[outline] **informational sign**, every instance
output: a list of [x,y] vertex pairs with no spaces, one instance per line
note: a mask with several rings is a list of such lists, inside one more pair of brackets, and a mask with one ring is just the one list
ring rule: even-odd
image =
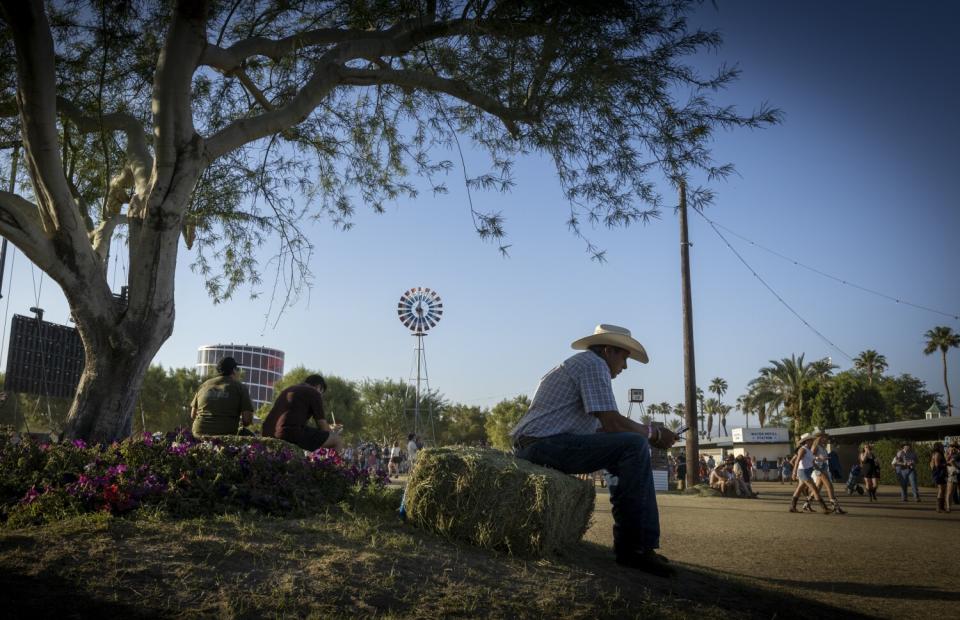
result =
[[629,390],[629,402],[634,403],[640,403],[644,402],[644,389],[634,388]]
[[58,398],[73,398],[85,363],[85,354],[81,339],[75,328],[48,322],[36,318],[15,314],[12,320],[4,388],[8,392],[35,394]]
[[777,427],[769,428],[736,428],[732,429],[731,437],[734,443],[785,443],[789,442],[789,433],[787,428]]

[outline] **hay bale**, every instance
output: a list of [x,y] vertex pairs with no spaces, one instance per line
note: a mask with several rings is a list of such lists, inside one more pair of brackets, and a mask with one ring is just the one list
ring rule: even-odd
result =
[[418,526],[489,549],[504,550],[512,554],[533,555],[556,551],[579,540],[588,528],[595,501],[595,492],[593,484],[493,449],[457,447],[445,447],[420,451],[406,490],[405,506],[408,520]]

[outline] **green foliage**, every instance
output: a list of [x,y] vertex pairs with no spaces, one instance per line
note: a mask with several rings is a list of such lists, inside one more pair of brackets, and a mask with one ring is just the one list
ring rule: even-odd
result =
[[525,395],[519,395],[511,399],[506,399],[496,404],[491,410],[485,421],[485,429],[490,445],[496,448],[507,451],[512,450],[512,443],[509,434],[530,407],[529,397]]
[[189,406],[203,379],[193,368],[172,368],[166,369],[161,365],[151,365],[146,373],[134,415],[133,429],[137,432],[169,431],[190,425]]
[[[415,391],[406,383],[390,380],[373,380],[369,379],[362,382],[359,387],[363,412],[363,430],[365,439],[386,443],[405,439],[414,428],[414,417]],[[431,414],[436,418],[441,418],[447,405],[442,396],[436,390],[420,394],[420,412],[421,424],[425,426],[429,420]]]
[[869,376],[844,371],[828,382],[815,385],[811,395],[812,411],[809,425],[803,426],[800,430],[807,430],[811,427],[829,428],[873,424],[886,420],[887,405],[877,385],[871,385]]
[[933,402],[940,404],[937,394],[927,391],[925,382],[909,374],[902,374],[898,377],[881,377],[874,382],[885,401],[888,421],[924,419],[926,411]]
[[485,425],[489,412],[485,409],[475,406],[469,406],[462,404],[454,404],[446,407],[443,411],[440,421],[440,430],[437,437],[439,445],[474,445],[481,444],[487,441],[487,435]]

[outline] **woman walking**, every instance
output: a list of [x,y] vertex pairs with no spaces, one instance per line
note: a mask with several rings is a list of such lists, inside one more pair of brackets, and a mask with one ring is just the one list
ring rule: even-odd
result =
[[877,494],[877,490],[879,479],[879,465],[872,451],[872,445],[868,443],[863,446],[859,457],[866,488],[871,501],[878,501]]
[[811,449],[812,437],[810,433],[805,433],[800,437],[798,450],[793,462],[793,468],[792,479],[799,482],[792,497],[790,512],[801,512],[796,508],[800,496],[806,488],[820,504],[824,514],[830,514],[830,510],[820,495],[812,476],[814,468],[814,455]]
[[937,512],[946,512],[946,496],[948,476],[947,467],[947,462],[942,443],[938,442],[933,445],[933,450],[931,455],[930,464],[933,482],[937,488]]
[[945,504],[945,512],[951,513],[951,503],[954,499],[954,494],[960,482],[960,446],[956,443],[952,443],[947,452],[947,482]]
[[[814,464],[813,479],[818,489],[822,490],[826,490],[829,505],[831,505],[835,513],[842,514],[848,514],[840,506],[836,497],[829,470],[829,454],[824,445],[829,438],[825,432],[817,428],[813,433],[814,438],[811,445],[810,449],[814,456]],[[809,504],[809,497],[806,503]]]

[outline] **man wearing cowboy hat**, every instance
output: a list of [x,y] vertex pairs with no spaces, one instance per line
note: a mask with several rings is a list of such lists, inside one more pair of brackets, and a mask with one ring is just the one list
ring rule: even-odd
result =
[[588,473],[604,469],[618,477],[618,484],[611,491],[614,543],[617,563],[661,576],[669,576],[674,572],[664,557],[654,553],[659,546],[659,518],[650,460],[649,445],[668,449],[676,440],[676,435],[664,428],[642,425],[620,414],[612,389],[612,380],[626,368],[628,358],[643,363],[649,362],[642,344],[632,338],[629,330],[614,325],[600,324],[593,333],[572,343],[572,348],[584,351],[570,357],[546,374],[541,380],[528,411],[511,432],[517,457],[571,474]]

